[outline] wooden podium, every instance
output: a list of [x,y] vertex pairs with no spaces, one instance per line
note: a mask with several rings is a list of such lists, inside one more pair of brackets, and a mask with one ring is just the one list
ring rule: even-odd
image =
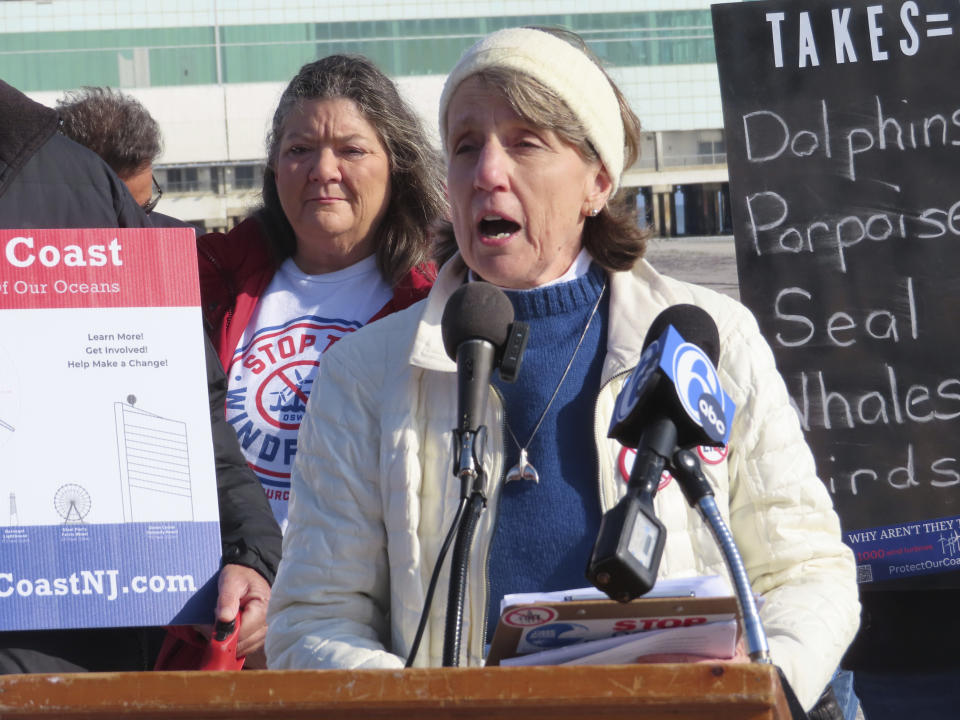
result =
[[787,720],[790,716],[775,668],[771,665],[697,663],[574,667],[470,668],[340,671],[156,672],[0,676],[0,718],[54,718],[64,720],[120,718],[201,720],[208,719],[295,718],[413,720],[447,718],[497,720],[555,720],[579,718],[752,720],[771,719]]

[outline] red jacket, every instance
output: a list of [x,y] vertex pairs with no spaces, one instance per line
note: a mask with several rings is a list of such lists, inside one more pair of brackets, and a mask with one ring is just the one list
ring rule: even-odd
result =
[[[256,307],[277,269],[261,225],[252,217],[245,220],[228,233],[209,233],[199,238],[197,242],[202,309],[208,332],[224,367],[229,367],[233,354]],[[436,269],[432,262],[413,268],[394,288],[392,299],[371,318],[369,323],[404,308],[426,297],[436,277]]]

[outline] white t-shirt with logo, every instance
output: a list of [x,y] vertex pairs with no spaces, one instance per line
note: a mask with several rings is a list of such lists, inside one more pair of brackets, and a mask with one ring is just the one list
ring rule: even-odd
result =
[[321,275],[304,274],[291,259],[287,259],[276,273],[255,310],[227,369],[228,385],[226,417],[236,431],[246,459],[260,479],[281,529],[286,530],[291,471],[298,431],[323,352],[344,336],[359,329],[390,300],[392,293],[377,269],[375,257],[371,256],[343,270]]

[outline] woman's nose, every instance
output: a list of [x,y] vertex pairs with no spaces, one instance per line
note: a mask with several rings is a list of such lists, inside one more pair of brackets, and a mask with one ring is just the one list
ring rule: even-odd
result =
[[322,148],[317,151],[311,166],[309,178],[310,180],[324,183],[333,181],[335,182],[340,180],[340,167],[337,155],[331,148]]
[[508,185],[508,156],[501,144],[494,142],[486,142],[477,157],[477,164],[475,170],[475,186],[479,189],[490,191],[500,189],[505,189]]

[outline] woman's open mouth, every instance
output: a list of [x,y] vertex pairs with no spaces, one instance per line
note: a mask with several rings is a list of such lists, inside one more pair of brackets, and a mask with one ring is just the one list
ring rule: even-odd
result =
[[498,215],[486,215],[480,221],[477,226],[481,236],[495,240],[505,240],[520,230],[520,225],[514,221],[506,219]]

